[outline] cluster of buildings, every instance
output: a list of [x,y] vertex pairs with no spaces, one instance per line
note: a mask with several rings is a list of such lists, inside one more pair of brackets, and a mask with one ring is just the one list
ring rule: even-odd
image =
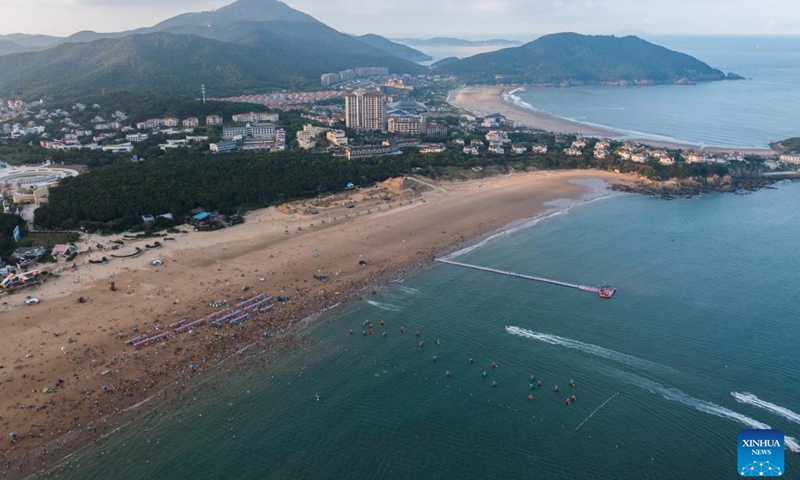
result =
[[797,165],[800,165],[800,154],[783,154],[779,156],[779,162],[782,163]]
[[388,78],[389,76],[389,70],[385,67],[356,67],[358,68],[344,70],[337,73],[326,73],[321,75],[320,79],[322,86],[329,86],[334,85],[352,80],[367,78],[371,79]]
[[272,152],[286,150],[286,133],[284,129],[278,127],[273,123],[266,123],[270,121],[277,121],[279,118],[278,114],[260,113],[251,112],[246,114],[237,114],[232,116],[235,122],[248,122],[243,125],[241,124],[223,126],[222,133],[222,140],[209,146],[210,150],[215,153],[220,153],[234,151],[265,151]]
[[347,127],[357,131],[366,132],[372,131],[379,132],[387,132],[402,135],[447,135],[448,129],[446,125],[433,122],[426,122],[424,113],[428,112],[428,108],[422,103],[408,100],[387,103],[387,97],[379,91],[356,90],[347,94],[345,98],[345,122]]

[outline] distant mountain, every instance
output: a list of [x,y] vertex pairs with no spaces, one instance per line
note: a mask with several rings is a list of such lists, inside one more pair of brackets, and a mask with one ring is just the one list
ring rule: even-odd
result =
[[545,36],[522,46],[477,55],[440,67],[443,72],[458,74],[473,82],[484,83],[523,83],[557,85],[600,84],[658,84],[721,80],[727,78],[724,73],[709,66],[696,58],[655,45],[637,37],[589,36],[572,33],[560,33]]
[[459,61],[460,60],[458,57],[452,56],[451,57],[447,57],[439,60],[431,65],[432,67],[441,68]]
[[397,42],[408,46],[417,47],[471,47],[494,46],[517,46],[522,44],[522,42],[499,39],[472,41],[455,38],[443,37],[436,37],[429,39],[421,39],[411,38],[393,39]]
[[[423,67],[337,31],[318,21],[275,0],[241,0],[217,11],[182,15],[146,29],[110,34],[83,32],[71,36],[69,41],[44,51],[0,56],[0,96],[16,96],[24,98],[72,97],[96,93],[127,90],[137,92],[195,95],[201,83],[215,96],[255,93],[274,89],[305,88],[318,85],[320,74],[364,66],[383,66],[392,72],[413,73],[422,71]],[[113,37],[85,42],[100,35]],[[250,16],[256,21],[236,21]],[[162,31],[146,33],[157,28]]]
[[150,30],[157,31],[166,30],[172,27],[190,25],[212,26],[225,25],[240,22],[269,22],[273,21],[298,22],[321,24],[318,20],[309,15],[294,9],[279,0],[239,0],[216,10],[196,13],[186,13],[164,21],[150,28]]
[[44,35],[35,35],[16,33],[14,34],[0,35],[0,40],[9,41],[24,47],[45,47],[53,45],[64,39],[59,37]]
[[181,30],[187,27],[219,27],[241,22],[292,22],[322,24],[309,15],[293,9],[281,1],[275,0],[240,0],[216,10],[201,12],[192,12],[179,15],[163,21],[153,26],[122,32],[104,32],[84,31],[78,32],[65,38],[61,42],[76,43],[84,43],[101,39],[116,38],[122,38],[134,34],[144,34],[165,31]]
[[356,37],[363,42],[387,52],[400,58],[411,61],[418,62],[428,61],[433,58],[419,51],[402,44],[396,43],[383,37],[373,34],[367,34],[362,36]]
[[18,44],[11,41],[4,40],[0,40],[0,55],[5,55],[13,53],[25,52],[30,50],[30,47],[26,47]]

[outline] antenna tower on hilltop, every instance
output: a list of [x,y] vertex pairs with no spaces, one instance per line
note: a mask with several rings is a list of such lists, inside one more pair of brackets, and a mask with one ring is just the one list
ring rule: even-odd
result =
[[201,88],[203,101],[204,105],[206,102],[206,98],[205,85],[203,84],[202,83]]

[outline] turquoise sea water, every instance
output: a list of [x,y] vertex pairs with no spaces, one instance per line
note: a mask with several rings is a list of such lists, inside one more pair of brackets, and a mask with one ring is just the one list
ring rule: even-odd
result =
[[569,88],[530,88],[516,94],[519,103],[575,121],[612,128],[634,138],[648,138],[685,142],[698,145],[749,148],[768,148],[768,143],[799,135],[800,127],[796,112],[800,110],[800,36],[646,36],[647,41],[693,56],[724,72],[734,72],[748,79],[739,81],[708,82],[690,86],[668,85],[637,87],[615,87],[593,86]]
[[[92,479],[188,478],[195,479],[451,479],[616,479],[735,478],[737,434],[743,428],[768,425],[800,439],[800,333],[797,309],[800,261],[795,251],[800,232],[800,183],[747,195],[717,194],[669,202],[642,196],[622,195],[580,206],[463,254],[457,260],[592,285],[608,281],[619,289],[610,301],[586,292],[440,264],[325,318],[307,331],[315,343],[267,366],[217,374],[228,379],[220,391],[203,390],[180,409],[164,406],[122,433],[78,454],[59,478]],[[786,478],[800,477],[800,455],[786,452]],[[360,336],[364,321],[375,322],[376,335]],[[577,426],[615,392],[619,393],[575,432]],[[531,390],[531,374],[545,385]],[[564,397],[574,395],[578,401],[566,407]],[[769,404],[759,407],[747,393]],[[738,392],[747,404],[736,400],[729,392]]]

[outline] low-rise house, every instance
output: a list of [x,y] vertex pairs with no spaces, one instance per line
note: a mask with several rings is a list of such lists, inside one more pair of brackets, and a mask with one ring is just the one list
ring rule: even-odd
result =
[[779,161],[783,163],[794,164],[800,164],[800,154],[783,154],[779,156]]
[[427,144],[419,146],[419,152],[423,154],[430,153],[440,153],[446,151],[446,146],[443,144]]
[[51,256],[57,259],[59,255],[65,257],[67,257],[77,250],[76,246],[72,244],[56,244],[51,251]]
[[332,130],[326,133],[326,137],[328,141],[332,144],[336,146],[348,146],[348,138],[343,130]]
[[206,125],[210,126],[214,126],[223,125],[224,122],[222,117],[218,115],[212,115],[214,114],[210,115],[206,115]]
[[543,153],[541,154],[547,153],[548,149],[549,148],[545,145],[540,145],[536,144],[538,145],[533,145],[531,149],[533,153]]
[[220,153],[232,151],[236,149],[238,145],[237,142],[230,140],[223,140],[216,143],[209,144],[209,150],[215,153]]
[[45,247],[41,246],[36,246],[34,247],[24,247],[18,248],[14,250],[14,256],[19,259],[36,260],[43,256],[46,252]]
[[477,147],[471,146],[465,146],[462,151],[465,154],[476,156],[479,155],[479,150]]

